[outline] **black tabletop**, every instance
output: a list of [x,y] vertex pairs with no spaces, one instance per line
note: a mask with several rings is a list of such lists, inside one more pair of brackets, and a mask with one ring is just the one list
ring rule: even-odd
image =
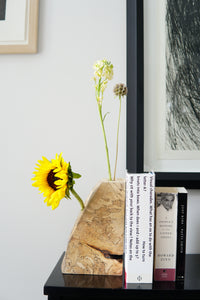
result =
[[122,276],[87,275],[80,275],[62,274],[61,269],[61,264],[64,256],[64,252],[60,258],[54,269],[50,275],[44,287],[44,295],[48,295],[48,299],[53,299],[57,300],[64,299],[80,299],[80,297],[84,296],[88,299],[95,297],[95,299],[111,298],[120,299],[133,299],[133,296],[139,299],[148,299],[153,296],[156,299],[166,299],[170,296],[173,299],[200,299],[200,254],[186,254],[186,262],[185,279],[183,283],[173,282],[155,282],[152,284],[131,285],[128,289],[124,289]]

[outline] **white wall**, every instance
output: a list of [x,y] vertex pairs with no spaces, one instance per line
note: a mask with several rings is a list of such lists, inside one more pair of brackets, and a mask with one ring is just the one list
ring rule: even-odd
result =
[[[37,55],[0,55],[1,108],[0,129],[1,165],[0,180],[1,184],[0,249],[0,291],[1,299],[38,300],[47,298],[43,294],[43,286],[59,257],[66,249],[68,239],[74,223],[80,211],[79,205],[76,200],[63,200],[58,208],[54,211],[43,203],[43,199],[36,189],[31,186],[32,173],[36,162],[43,154],[50,159],[62,151],[65,160],[70,161],[74,171],[82,173],[82,178],[76,181],[76,189],[85,200],[92,188],[101,178],[107,177],[107,169],[103,139],[95,100],[93,83],[90,79],[93,75],[92,65],[97,59],[108,58],[114,65],[114,78],[110,84],[105,97],[105,111],[111,111],[106,123],[110,148],[112,170],[114,161],[116,125],[118,109],[118,101],[113,98],[112,89],[115,83],[126,82],[126,21],[125,0],[40,0],[39,33],[39,47]],[[193,253],[200,252],[200,240],[198,232],[200,227],[199,213],[200,204],[198,191],[191,191],[189,202],[188,221],[188,237],[187,252]],[[120,141],[118,171],[118,177],[125,177],[126,130],[125,117],[125,103],[123,103],[120,131]]]
[[[96,60],[104,58],[111,60],[114,65],[114,77],[105,96],[105,111],[111,111],[106,122],[110,147],[110,154],[114,154],[117,116],[118,112],[118,100],[114,99],[112,90],[115,83],[126,82],[126,51],[125,0],[40,0],[39,33],[39,47],[37,55],[0,55],[1,108],[0,129],[1,168],[0,177],[1,186],[0,247],[0,299],[5,300],[17,299],[22,300],[34,300],[47,299],[43,294],[43,286],[58,259],[66,249],[69,235],[80,210],[77,200],[63,200],[58,208],[54,211],[47,207],[37,189],[32,187],[31,176],[37,161],[43,154],[50,159],[62,151],[66,161],[70,161],[74,171],[82,173],[82,178],[77,180],[76,189],[85,200],[92,188],[101,178],[107,177],[107,167],[103,139],[94,93],[93,80],[93,64]],[[124,101],[121,116],[118,176],[124,178],[125,170],[125,103]]]

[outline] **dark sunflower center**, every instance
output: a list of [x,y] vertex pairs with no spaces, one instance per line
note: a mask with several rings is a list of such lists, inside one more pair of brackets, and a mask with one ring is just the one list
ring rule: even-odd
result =
[[56,177],[54,172],[53,171],[52,169],[48,174],[47,179],[47,183],[48,181],[49,186],[55,190],[57,190],[57,187],[55,183],[54,182],[60,178]]

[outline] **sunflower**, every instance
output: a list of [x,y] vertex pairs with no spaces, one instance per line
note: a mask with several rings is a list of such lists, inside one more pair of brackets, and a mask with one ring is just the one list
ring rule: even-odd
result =
[[42,160],[39,160],[35,171],[32,173],[36,176],[32,180],[36,181],[32,185],[38,188],[45,198],[44,202],[46,202],[48,206],[52,206],[52,210],[53,209],[57,208],[62,198],[70,198],[70,190],[75,197],[76,197],[80,204],[82,209],[84,208],[83,202],[79,195],[76,193],[73,187],[75,182],[74,183],[74,178],[80,178],[81,175],[72,172],[70,163],[65,162],[63,158],[61,153],[60,155],[56,154],[56,158],[49,161],[46,157],[42,157]]

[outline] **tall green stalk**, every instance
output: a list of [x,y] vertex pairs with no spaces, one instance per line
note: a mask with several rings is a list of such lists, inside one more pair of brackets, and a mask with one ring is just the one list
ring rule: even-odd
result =
[[122,97],[127,95],[127,87],[122,83],[118,84],[116,84],[113,90],[115,95],[116,96],[118,97],[120,102],[119,109],[118,123],[117,130],[117,134],[116,151],[116,157],[115,162],[114,175],[113,180],[116,180],[116,170],[117,166],[118,152],[118,148],[119,132],[120,117],[121,113],[121,101]]
[[104,141],[105,145],[106,154],[108,170],[109,180],[112,180],[110,164],[109,154],[107,141],[105,129],[104,124],[105,117],[106,115],[103,117],[102,112],[102,103],[103,95],[102,84],[101,77],[98,82],[98,84],[96,92],[96,96],[98,107],[99,114],[102,128],[103,132]]
[[118,147],[119,131],[120,120],[121,110],[121,96],[119,96],[120,103],[119,108],[118,124],[117,129],[117,135],[116,150],[116,155],[115,162],[114,175],[113,180],[117,179],[116,178],[116,170],[117,166],[118,152]]
[[103,133],[105,146],[107,161],[108,168],[109,180],[112,180],[111,172],[110,163],[108,148],[106,135],[105,131],[104,122],[102,114],[102,108],[101,104],[98,103],[98,108],[101,122]]

